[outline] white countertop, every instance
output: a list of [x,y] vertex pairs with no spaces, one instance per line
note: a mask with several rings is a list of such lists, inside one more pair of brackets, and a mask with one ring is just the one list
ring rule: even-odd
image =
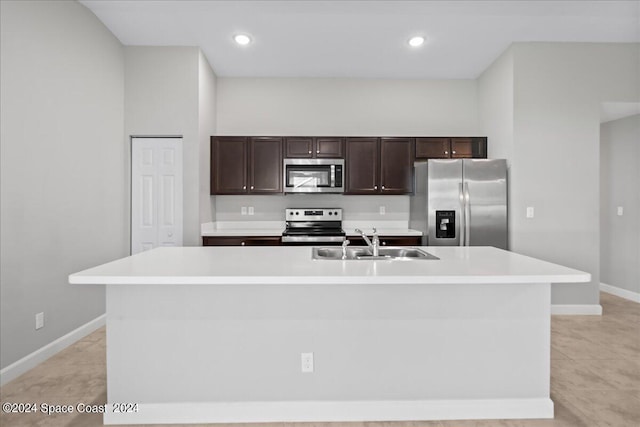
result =
[[428,252],[440,258],[440,260],[414,260],[410,261],[390,260],[312,260],[311,255],[312,247],[281,247],[161,247],[69,275],[69,281],[73,284],[159,284],[230,285],[253,284],[270,285],[289,284],[294,285],[317,284],[467,284],[588,282],[591,274],[492,247],[422,247]]
[[[285,226],[283,221],[238,221],[232,222],[228,221],[215,223],[213,222],[202,224],[201,229],[201,237],[222,237],[245,236],[243,237],[281,236]],[[379,236],[421,236],[422,232],[404,227],[402,227],[402,221],[387,221],[385,222],[379,222],[377,231]],[[354,229],[363,226],[354,225],[349,222],[345,221],[343,229],[345,230],[347,236],[358,236]],[[371,227],[362,229],[370,235],[372,232]]]

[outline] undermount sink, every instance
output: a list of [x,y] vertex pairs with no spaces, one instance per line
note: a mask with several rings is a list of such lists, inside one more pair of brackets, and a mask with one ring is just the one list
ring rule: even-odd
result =
[[378,256],[374,257],[371,249],[366,246],[355,246],[351,247],[347,247],[343,257],[343,247],[314,247],[312,250],[312,258],[320,260],[437,260],[440,259],[418,248],[406,247],[380,247]]

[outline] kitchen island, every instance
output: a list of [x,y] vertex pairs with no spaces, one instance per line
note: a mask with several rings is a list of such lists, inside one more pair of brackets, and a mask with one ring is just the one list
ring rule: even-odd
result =
[[[554,409],[550,396],[550,283],[589,281],[590,274],[490,247],[423,247],[440,260],[391,261],[387,260],[311,260],[311,247],[187,247],[155,249],[70,275],[70,284],[107,284],[107,386],[109,403],[137,403],[136,411],[104,414],[106,424],[304,421],[338,421],[523,418],[552,418]],[[302,372],[301,353],[313,353],[312,372]]]

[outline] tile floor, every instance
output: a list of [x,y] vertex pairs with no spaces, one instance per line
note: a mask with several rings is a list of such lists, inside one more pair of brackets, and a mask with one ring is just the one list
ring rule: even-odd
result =
[[[551,396],[555,403],[555,420],[513,420],[445,421],[392,423],[326,423],[277,425],[276,427],[640,427],[640,305],[602,292],[601,301],[604,311],[603,316],[552,316],[552,343]],[[74,405],[79,402],[90,404],[106,403],[105,332],[103,327],[0,389],[0,401],[5,402],[29,402]],[[102,415],[61,414],[48,416],[41,414],[8,414],[0,413],[0,426],[68,426],[89,427],[102,425]],[[275,424],[255,424],[254,427],[274,427]]]

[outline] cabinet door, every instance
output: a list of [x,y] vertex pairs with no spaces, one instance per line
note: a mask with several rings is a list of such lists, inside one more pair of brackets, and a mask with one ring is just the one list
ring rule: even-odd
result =
[[413,180],[414,142],[414,138],[380,138],[380,192],[383,194],[405,194],[413,192]]
[[211,179],[210,194],[243,194],[247,192],[247,137],[211,137]]
[[473,137],[472,140],[472,158],[487,158],[487,137]]
[[316,137],[315,140],[315,157],[320,158],[343,158],[343,138],[327,137]]
[[203,239],[203,246],[276,246],[280,245],[281,238],[276,236],[254,237],[247,237],[237,236],[229,237],[225,236],[219,237],[205,236]]
[[473,142],[472,138],[451,138],[451,158],[473,158]]
[[252,137],[249,141],[250,148],[249,159],[249,181],[250,185],[249,192],[254,194],[277,193],[282,193],[282,169],[283,165],[282,156],[282,138],[278,137]]
[[422,159],[435,158],[451,158],[450,138],[426,137],[428,138],[416,138],[416,158]]
[[381,246],[421,246],[421,236],[387,236],[385,237],[380,237],[380,242]]
[[379,193],[378,185],[379,179],[378,139],[365,137],[359,138],[353,138],[346,139],[346,160],[345,165],[346,171],[346,179],[345,194],[375,194]]
[[311,158],[314,156],[313,149],[313,138],[309,137],[289,137],[285,139],[285,153],[287,158]]

